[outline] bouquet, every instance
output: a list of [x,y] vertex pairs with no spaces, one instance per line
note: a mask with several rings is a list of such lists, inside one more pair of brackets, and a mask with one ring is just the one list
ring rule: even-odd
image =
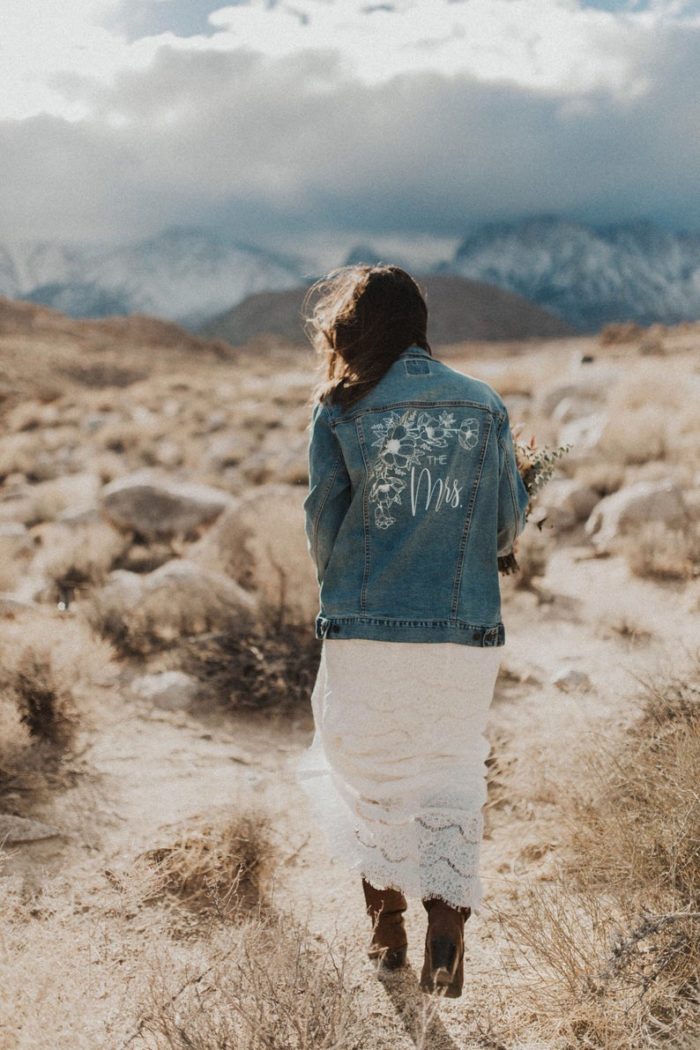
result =
[[[517,424],[512,430],[516,462],[518,470],[530,497],[526,509],[526,521],[530,516],[537,493],[551,477],[555,468],[556,461],[572,447],[569,443],[553,448],[546,445],[537,447],[535,434],[525,443],[517,439],[523,428],[523,424]],[[498,569],[504,576],[514,573],[520,569],[513,550],[510,554],[498,557]]]

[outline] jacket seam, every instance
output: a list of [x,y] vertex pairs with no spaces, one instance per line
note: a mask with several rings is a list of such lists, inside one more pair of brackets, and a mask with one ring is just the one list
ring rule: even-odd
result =
[[501,417],[503,413],[482,402],[460,399],[419,400],[411,398],[386,403],[361,409],[351,414],[344,415],[334,420],[329,418],[330,425],[333,430],[339,425],[354,422],[363,415],[376,412],[382,412],[395,407],[433,408],[437,407],[465,407],[482,409],[491,416]]
[[458,562],[453,586],[452,607],[452,615],[456,616],[459,603],[459,599],[465,554],[478,490],[491,431],[492,420],[489,419],[484,439],[482,443],[481,455],[473,482],[469,505],[458,552]]
[[368,491],[370,473],[365,444],[364,435],[358,419],[356,429],[362,457],[364,470],[362,498],[362,508],[364,540],[364,557],[363,576],[360,595],[360,607],[362,612],[366,611],[370,566],[370,531],[369,524]]
[[334,465],[327,482],[320,502],[313,520],[313,552],[314,560],[318,566],[318,548],[319,542],[320,520],[339,470],[342,459],[342,453],[337,449]]
[[513,511],[514,531],[517,533],[520,515],[515,493],[514,480],[511,473],[507,450],[499,438],[499,443],[504,455],[504,464],[510,493],[513,506]]

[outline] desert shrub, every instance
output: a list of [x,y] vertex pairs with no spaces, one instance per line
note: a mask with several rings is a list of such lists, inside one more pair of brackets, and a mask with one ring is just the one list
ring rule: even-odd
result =
[[629,374],[615,385],[609,400],[609,419],[600,442],[599,451],[606,459],[634,465],[656,459],[697,464],[700,456],[700,376],[687,374],[681,383],[673,370],[651,359],[636,361]]
[[69,755],[81,717],[86,690],[104,682],[113,652],[106,643],[95,638],[86,626],[77,622],[60,622],[47,616],[30,613],[0,625],[0,644],[3,654],[0,679],[0,793],[12,792],[30,796],[35,790],[60,783],[59,771],[62,761]]
[[638,577],[663,580],[690,580],[700,575],[700,523],[691,521],[685,528],[671,529],[664,522],[652,521],[643,523],[636,531],[622,538],[620,548],[632,572]]
[[230,628],[204,637],[184,640],[181,649],[181,667],[204,683],[206,693],[223,706],[234,709],[287,709],[307,704],[316,676],[320,654],[320,643],[309,628],[290,625],[266,630],[260,626],[251,631],[242,630],[238,624],[231,624]]
[[600,443],[600,452],[606,458],[618,463],[630,465],[644,464],[650,461],[666,459],[670,442],[668,416],[662,405],[654,402],[640,407],[622,409],[623,404],[612,410],[603,432]]
[[144,898],[147,902],[167,900],[182,904],[199,919],[217,918],[224,920],[240,919],[252,910],[259,911],[266,905],[266,882],[271,870],[274,854],[270,821],[266,814],[259,812],[244,812],[224,823],[208,820],[187,824],[169,845],[153,848],[140,855],[138,862],[146,867],[149,876],[145,883]]
[[54,527],[44,540],[44,548],[37,558],[37,567],[49,582],[48,593],[43,596],[65,608],[76,598],[84,597],[92,588],[102,585],[118,557],[123,553],[126,543],[124,536],[106,522],[94,521],[70,526]]
[[611,346],[629,343],[638,341],[642,336],[644,331],[638,323],[634,322],[620,322],[618,323],[610,323],[603,327],[599,336],[599,341],[602,346]]
[[212,961],[202,968],[163,965],[163,959],[154,958],[148,996],[142,1007],[138,1033],[165,1050],[300,1050],[355,1050],[372,1045],[372,1033],[377,1021],[358,1010],[348,974],[347,950],[342,946],[335,950],[290,916],[279,915],[243,927],[235,945],[220,949]]
[[557,879],[548,885],[532,885],[520,895],[517,908],[506,907],[499,916],[523,977],[523,1009],[533,1012],[549,1039],[555,1035],[567,1045],[609,1050],[640,1050],[668,1043],[691,1046],[700,1034],[700,794],[700,651],[686,673],[671,672],[642,682],[640,718],[620,737],[602,736],[585,756],[579,779],[557,788],[564,821],[563,858]]
[[652,638],[652,632],[643,624],[626,613],[620,613],[616,615],[611,615],[600,620],[597,627],[597,634],[603,638],[615,638],[633,645],[646,643]]
[[567,461],[566,456],[562,462],[563,469],[569,469],[570,476],[575,476],[578,481],[593,488],[602,498],[619,490],[625,482],[625,469],[623,464],[612,461],[602,460],[597,460],[590,463],[579,465],[574,461]]

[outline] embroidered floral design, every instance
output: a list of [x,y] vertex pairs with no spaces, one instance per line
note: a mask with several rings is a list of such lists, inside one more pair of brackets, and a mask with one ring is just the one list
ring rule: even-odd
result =
[[458,424],[453,413],[443,410],[437,415],[415,409],[409,409],[401,413],[393,412],[371,427],[377,438],[372,444],[379,452],[370,474],[369,502],[374,504],[375,524],[382,529],[389,528],[396,521],[391,508],[402,503],[402,497],[411,469],[421,465],[425,455],[447,447],[450,439],[455,439],[462,448],[468,451],[476,446],[479,434],[478,419],[469,418]]

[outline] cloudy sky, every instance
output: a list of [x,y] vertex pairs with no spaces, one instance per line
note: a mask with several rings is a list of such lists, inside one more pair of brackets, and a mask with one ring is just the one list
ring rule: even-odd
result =
[[24,239],[129,240],[175,224],[222,226],[248,242],[285,251],[328,254],[355,242],[423,245],[427,254],[455,241],[475,222],[549,212],[596,223],[647,216],[673,228],[700,228],[700,0],[239,0],[226,6],[208,0],[2,0],[0,47],[0,243]]

